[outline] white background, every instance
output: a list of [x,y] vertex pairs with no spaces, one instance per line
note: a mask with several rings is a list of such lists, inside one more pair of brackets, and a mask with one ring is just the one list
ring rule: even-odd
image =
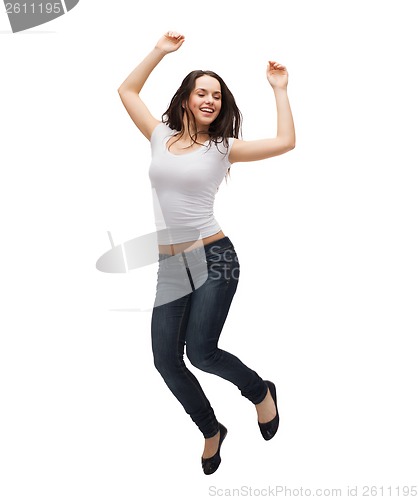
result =
[[[418,33],[413,1],[301,1],[147,2],[83,0],[72,11],[50,23],[13,35],[5,12],[0,14],[1,228],[0,497],[6,500],[208,498],[210,485],[227,495],[226,488],[341,488],[345,498],[347,487],[377,486],[391,487],[418,485],[418,249],[418,169],[417,134],[419,73],[417,63]],[[143,95],[155,117],[160,117],[184,76],[193,69],[211,69],[223,76],[244,115],[244,139],[268,138],[276,132],[273,94],[264,74],[268,58],[286,64],[290,75],[288,90],[297,133],[297,147],[286,155],[260,162],[233,165],[228,185],[223,181],[216,199],[215,216],[236,247],[241,267],[240,282],[219,346],[236,354],[263,377],[276,382],[281,422],[277,437],[266,443],[259,434],[254,407],[228,382],[193,368],[228,434],[222,449],[222,463],[215,475],[207,477],[201,472],[202,434],[169,391],[153,365],[150,338],[151,311],[143,311],[154,292],[154,266],[124,274],[100,273],[95,261],[111,247],[107,231],[111,231],[115,245],[154,230],[148,170],[150,146],[127,115],[116,90],[120,84],[169,28],[185,33],[186,41],[179,51],[166,57],[148,80]]]

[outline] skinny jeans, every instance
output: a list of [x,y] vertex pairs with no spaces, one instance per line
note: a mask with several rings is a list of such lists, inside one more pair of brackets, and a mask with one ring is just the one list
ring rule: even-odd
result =
[[163,378],[168,387],[201,431],[205,438],[213,437],[219,431],[219,425],[212,407],[195,375],[187,367],[184,361],[185,345],[187,358],[193,366],[205,372],[214,374],[236,385],[242,395],[254,404],[261,403],[267,394],[267,385],[261,377],[234,355],[218,347],[219,338],[238,285],[240,266],[236,251],[230,239],[226,236],[196,249],[188,250],[173,256],[159,253],[156,294],[152,315],[151,326],[152,348],[155,366]]

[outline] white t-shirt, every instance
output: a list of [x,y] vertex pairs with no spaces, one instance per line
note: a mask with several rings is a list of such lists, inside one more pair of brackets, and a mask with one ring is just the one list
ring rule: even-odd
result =
[[176,155],[168,151],[167,142],[171,136],[177,133],[165,124],[160,122],[154,129],[150,139],[152,158],[149,173],[153,194],[153,205],[159,244],[181,243],[207,237],[217,233],[221,229],[213,214],[213,210],[215,195],[231,164],[228,157],[234,138],[228,138],[229,145],[227,149],[222,142],[208,146],[208,142],[203,146],[189,153]]

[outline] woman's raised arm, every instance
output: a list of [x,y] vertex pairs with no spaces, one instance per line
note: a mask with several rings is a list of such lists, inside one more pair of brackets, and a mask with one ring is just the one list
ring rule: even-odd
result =
[[250,141],[246,141],[235,139],[233,143],[229,157],[230,163],[240,162],[255,161],[277,156],[291,150],[295,147],[295,132],[293,119],[287,93],[288,77],[288,73],[285,66],[273,61],[269,61],[267,69],[267,78],[273,89],[275,97],[277,113],[277,133],[276,138]]
[[146,138],[150,140],[151,134],[155,127],[160,121],[155,118],[150,112],[142,100],[139,95],[146,81],[153,70],[166,54],[173,52],[179,49],[184,41],[184,36],[175,32],[168,32],[161,37],[154,48],[145,58],[128,76],[118,89],[120,97],[128,113],[135,124]]

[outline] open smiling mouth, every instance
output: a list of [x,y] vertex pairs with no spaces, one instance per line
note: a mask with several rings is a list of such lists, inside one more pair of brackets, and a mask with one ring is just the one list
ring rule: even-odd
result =
[[204,108],[200,108],[201,111],[205,113],[212,113],[210,114],[214,113],[214,110],[212,108],[202,107]]

